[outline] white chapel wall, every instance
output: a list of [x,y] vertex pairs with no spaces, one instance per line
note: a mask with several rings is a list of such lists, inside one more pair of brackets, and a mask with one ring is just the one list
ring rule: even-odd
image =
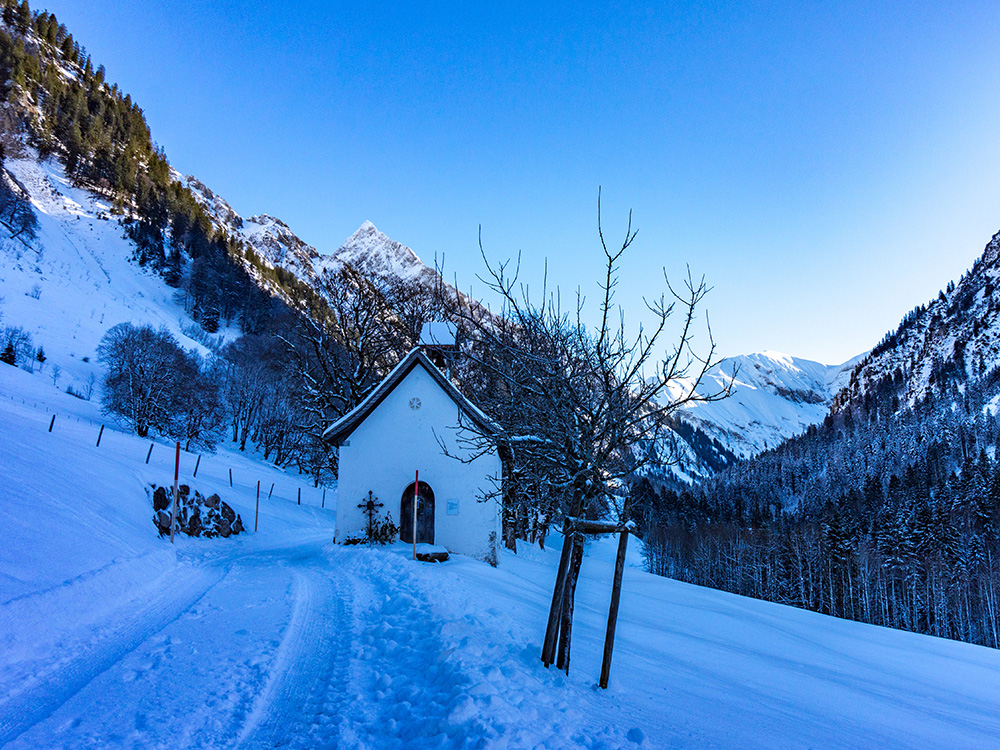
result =
[[[347,535],[364,531],[366,515],[357,505],[366,499],[370,489],[382,504],[380,514],[390,511],[396,524],[400,521],[400,502],[404,489],[414,481],[415,471],[419,469],[421,481],[430,485],[435,497],[435,543],[444,546],[454,553],[483,558],[488,551],[491,531],[499,538],[498,502],[494,499],[482,502],[482,494],[495,491],[497,485],[487,478],[500,479],[501,463],[495,452],[480,456],[467,464],[443,454],[437,438],[443,439],[453,454],[470,457],[470,449],[459,444],[457,431],[459,408],[419,363],[349,437],[348,444],[340,447],[337,517],[337,541],[342,541]],[[412,399],[419,399],[419,408],[411,408]]]

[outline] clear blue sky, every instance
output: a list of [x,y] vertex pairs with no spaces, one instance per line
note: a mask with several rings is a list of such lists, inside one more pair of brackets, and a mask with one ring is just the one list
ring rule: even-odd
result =
[[51,10],[145,111],[155,139],[178,169],[197,176],[244,214],[275,214],[321,251],[332,251],[366,219],[431,262],[437,253],[463,288],[477,287],[479,224],[490,256],[498,259],[522,252],[528,278],[536,282],[548,256],[552,282],[595,293],[600,260],[595,229],[597,186],[603,186],[605,230],[618,237],[630,207],[640,234],[624,265],[621,301],[635,321],[641,316],[640,296],[659,293],[660,266],[679,277],[687,263],[715,287],[707,306],[723,354],[773,349],[834,364],[870,347],[908,311],[965,271],[1000,225],[1000,16],[995,2],[855,2],[587,4],[380,3],[99,0],[39,0],[32,8]]

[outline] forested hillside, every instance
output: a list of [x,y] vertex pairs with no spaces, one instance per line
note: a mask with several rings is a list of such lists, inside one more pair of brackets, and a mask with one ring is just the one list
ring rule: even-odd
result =
[[998,234],[971,271],[928,304],[919,307],[861,363],[824,423],[752,460],[745,461],[687,491],[659,488],[646,480],[638,488],[647,511],[649,565],[653,571],[676,578],[873,623],[998,647],[998,589],[1000,585],[1000,458],[997,454],[1000,375],[996,360],[1000,296],[993,283],[1000,269]]

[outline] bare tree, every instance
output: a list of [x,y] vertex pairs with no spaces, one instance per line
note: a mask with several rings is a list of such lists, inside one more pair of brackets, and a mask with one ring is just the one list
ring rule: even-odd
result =
[[317,283],[324,303],[306,315],[297,316],[293,335],[281,337],[294,356],[296,372],[306,397],[305,407],[316,416],[321,429],[336,417],[352,409],[371,391],[414,343],[388,303],[379,284],[346,266],[336,271],[326,271]]
[[214,435],[224,417],[215,380],[205,372],[199,357],[184,351],[166,329],[155,330],[149,325],[138,327],[130,323],[121,323],[111,328],[102,339],[97,350],[100,360],[107,366],[102,395],[103,408],[144,438],[152,431],[211,448],[214,444]]
[[7,326],[0,331],[0,343],[3,349],[4,362],[29,369],[34,361],[34,347],[31,335],[20,326]]
[[[491,265],[479,241],[487,273],[480,279],[502,302],[497,315],[484,315],[453,294],[448,315],[459,322],[473,338],[462,373],[464,387],[500,428],[499,434],[479,435],[472,441],[485,451],[496,445],[505,464],[505,479],[517,488],[504,487],[505,502],[532,483],[525,477],[514,477],[515,470],[534,477],[536,487],[544,487],[548,495],[534,500],[561,522],[565,538],[541,660],[568,671],[576,586],[582,561],[584,533],[599,527],[608,531],[621,529],[628,519],[623,481],[645,466],[675,461],[666,427],[667,418],[687,404],[720,400],[729,394],[729,387],[705,393],[699,389],[709,368],[716,364],[714,343],[706,317],[707,336],[702,353],[694,350],[697,310],[709,290],[703,279],[696,281],[689,272],[682,289],[676,290],[665,276],[666,292],[658,299],[646,302],[653,319],[652,326],[628,335],[623,310],[615,300],[620,260],[636,238],[630,221],[621,245],[610,250],[603,234],[598,200],[598,234],[606,261],[598,323],[593,329],[584,322],[584,298],[578,291],[573,311],[563,311],[558,290],[550,294],[544,286],[540,300],[532,299],[509,262]],[[673,342],[659,362],[662,343],[674,318],[680,323]],[[615,523],[593,524],[594,517],[614,516]]]
[[259,419],[259,414],[269,396],[273,394],[273,384],[276,379],[274,369],[270,364],[273,347],[263,338],[251,335],[245,335],[223,347],[217,367],[218,378],[222,385],[222,395],[229,414],[232,431],[232,442],[239,443],[240,450],[244,451],[252,429]]

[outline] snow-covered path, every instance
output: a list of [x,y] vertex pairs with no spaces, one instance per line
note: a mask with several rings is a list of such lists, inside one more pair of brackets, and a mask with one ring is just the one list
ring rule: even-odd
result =
[[327,538],[313,538],[288,546],[229,555],[196,551],[181,555],[172,575],[165,576],[125,609],[108,612],[108,621],[88,631],[89,637],[64,641],[50,659],[23,661],[21,674],[6,673],[6,684],[19,686],[0,701],[0,746],[7,748],[219,748],[363,748],[584,747],[614,747],[625,741],[623,733],[608,729],[581,733],[582,712],[570,710],[562,678],[555,696],[539,697],[537,687],[552,676],[538,668],[534,652],[522,654],[524,663],[539,674],[535,689],[500,697],[518,666],[493,662],[469,663],[469,656],[485,656],[473,634],[481,625],[473,610],[462,616],[433,602],[433,582],[402,553],[334,548]]

